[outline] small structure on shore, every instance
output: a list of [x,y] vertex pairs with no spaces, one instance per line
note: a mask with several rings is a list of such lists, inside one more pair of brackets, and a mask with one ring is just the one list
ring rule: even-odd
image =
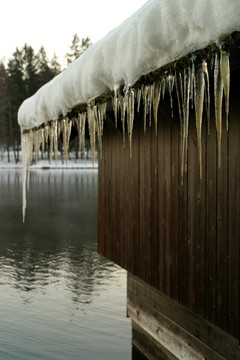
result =
[[[151,0],[133,16],[99,42],[90,47],[75,63],[23,103],[19,111],[19,122],[22,127],[22,146],[25,153],[23,176],[25,180],[33,148],[37,152],[46,141],[57,155],[58,136],[62,133],[66,157],[72,124],[78,128],[80,147],[83,147],[87,123],[93,154],[97,140],[100,153],[99,168],[99,253],[110,259],[128,271],[128,313],[133,323],[133,344],[150,359],[168,358],[173,359],[236,359],[240,358],[239,341],[239,295],[240,183],[240,116],[239,97],[240,69],[240,8],[237,0],[224,3],[216,0],[198,2],[182,0],[178,2]],[[26,205],[26,189],[23,185],[23,212]]]

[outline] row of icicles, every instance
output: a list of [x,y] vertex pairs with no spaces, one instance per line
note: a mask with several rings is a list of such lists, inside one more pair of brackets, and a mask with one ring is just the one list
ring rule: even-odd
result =
[[[116,90],[112,99],[116,128],[118,124],[118,115],[120,114],[123,136],[123,145],[125,145],[126,137],[126,131],[128,136],[130,151],[130,157],[132,157],[132,137],[135,107],[140,111],[141,101],[143,105],[143,112],[144,130],[146,133],[147,114],[150,126],[153,118],[156,133],[157,133],[158,111],[160,100],[167,91],[170,99],[171,112],[173,117],[173,91],[175,87],[177,96],[180,122],[181,146],[181,179],[187,169],[188,137],[189,113],[190,106],[195,107],[196,126],[200,173],[200,178],[202,178],[202,154],[201,139],[203,110],[205,105],[208,122],[208,131],[210,131],[210,86],[208,66],[207,62],[203,61],[196,65],[193,58],[191,63],[181,71],[176,71],[174,75],[170,74],[165,74],[162,79],[151,85],[143,85],[137,90],[130,87],[125,89],[123,93],[118,90]],[[66,164],[68,156],[68,148],[71,132],[72,125],[76,126],[78,130],[79,140],[79,150],[84,152],[85,144],[85,136],[86,122],[88,125],[93,164],[95,159],[95,146],[97,138],[99,152],[101,158],[103,127],[106,114],[107,103],[99,104],[95,104],[95,100],[87,103],[87,112],[78,113],[77,118],[71,119],[65,117],[60,121],[52,121],[48,123],[42,128],[30,130],[22,133],[23,173],[23,222],[25,217],[26,203],[26,191],[28,180],[28,170],[32,160],[32,153],[35,152],[35,160],[38,161],[40,148],[44,151],[45,144],[49,146],[50,164],[54,153],[55,163],[58,159],[58,139],[62,134]],[[221,145],[222,123],[222,113],[223,93],[225,101],[226,125],[228,130],[229,96],[230,78],[229,53],[221,50],[212,60],[211,65],[214,71],[214,96],[215,116],[218,150],[218,160],[219,168],[221,165]]]

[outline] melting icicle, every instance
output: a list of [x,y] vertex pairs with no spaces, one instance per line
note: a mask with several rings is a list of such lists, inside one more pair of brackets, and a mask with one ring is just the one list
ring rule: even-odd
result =
[[190,93],[191,75],[191,71],[190,67],[186,68],[188,69],[184,68],[183,83],[183,109],[182,111],[183,115],[183,119],[182,140],[182,151],[181,172],[181,181],[183,184],[183,180],[184,168],[186,172],[187,170],[187,164],[188,144],[188,136],[189,116],[189,105]]
[[190,89],[190,93],[191,109],[195,108],[194,107],[194,87],[195,71],[195,63],[196,57],[194,56],[192,56],[191,63],[191,72]]
[[150,85],[149,88],[148,94],[147,105],[147,112],[149,115],[149,125],[151,128],[152,112],[152,103],[153,91],[154,85]]
[[40,129],[39,130],[39,143],[41,147],[42,155],[42,159],[43,157],[44,152],[45,144],[44,129],[42,128]]
[[221,75],[223,83],[224,95],[225,99],[225,103],[226,121],[226,126],[228,132],[228,126],[229,106],[229,101],[230,81],[230,72],[229,57],[229,53],[225,52],[226,51],[221,51]]
[[39,132],[40,131],[36,130],[35,129],[33,138],[34,142],[34,146],[35,156],[35,160],[36,164],[38,163],[39,155],[39,150],[40,146],[39,141]]
[[90,143],[91,147],[92,157],[93,167],[95,163],[95,153],[96,131],[96,125],[95,118],[96,110],[96,106],[91,103],[88,103],[87,114],[88,125],[90,137]]
[[173,102],[172,93],[174,85],[174,77],[171,75],[169,75],[167,79],[168,86],[168,90],[170,99],[171,115],[172,119],[173,117]]
[[[177,72],[176,71],[175,76],[176,82],[175,80],[176,86],[176,90],[178,102],[179,115],[180,121],[180,123],[181,135],[183,131],[183,89],[182,76],[181,72]],[[181,138],[182,140],[182,135]]]
[[29,133],[21,133],[21,138],[22,158],[22,210],[23,224],[25,220],[26,206],[27,202],[26,199],[27,185],[29,178],[29,166],[31,162],[32,156],[33,142],[33,138],[31,130]]
[[208,129],[208,133],[210,136],[210,86],[208,70],[207,62],[205,61],[203,61],[203,70],[204,74],[205,88],[205,106],[207,115]]
[[100,156],[101,159],[102,157],[102,139],[103,133],[104,119],[106,116],[106,109],[107,105],[108,104],[104,103],[100,105],[99,105],[97,109],[98,116],[97,117],[97,126],[98,144]]
[[163,100],[165,96],[166,83],[166,80],[164,76],[161,81],[162,94]]
[[204,95],[205,83],[204,76],[205,68],[204,70],[205,65],[205,61],[197,67],[195,76],[194,80],[194,84],[195,106],[196,126],[197,136],[197,140],[199,157],[200,175],[200,179],[202,179],[202,146],[201,142],[202,124],[203,107],[204,101]]
[[155,132],[157,136],[157,131],[158,113],[158,109],[160,100],[161,92],[161,83],[157,83],[159,84],[154,84],[153,95],[153,112],[154,116]]
[[79,151],[83,153],[85,149],[85,129],[86,117],[86,113],[80,113],[76,119],[75,120],[77,126],[79,142]]
[[144,107],[144,133],[146,133],[146,123],[147,107],[148,104],[147,99],[147,95],[149,90],[149,86],[145,85],[142,89],[142,96]]
[[[63,141],[65,157],[66,164],[67,164],[68,156],[68,150],[70,138],[72,125],[72,120],[68,119],[69,118],[65,118],[62,120],[63,128]],[[57,149],[57,137],[56,139],[56,151]]]
[[129,140],[130,154],[130,158],[132,158],[132,137],[134,118],[134,100],[135,96],[134,91],[133,89],[130,89],[127,94],[128,103],[127,110],[127,118],[128,134]]
[[67,129],[67,145],[69,148],[69,144],[71,135],[72,124],[72,120],[70,119],[69,119],[68,120],[67,126],[68,124]]
[[221,74],[220,63],[220,59],[218,55],[216,54],[215,58],[214,75],[214,91],[215,111],[215,119],[217,135],[218,153],[218,163],[219,169],[221,166],[221,144],[222,124],[222,109],[223,89],[223,83]]
[[141,88],[139,88],[137,92],[137,111],[139,114],[141,101],[142,92]]
[[58,158],[58,126],[57,121],[54,121],[52,125],[53,138],[54,154],[55,160],[55,164],[57,164]]
[[49,127],[49,129],[48,136],[50,144],[49,157],[49,163],[52,164],[52,157],[53,149],[53,145],[54,139],[53,141],[54,135],[53,129],[52,124],[52,122],[50,126]]
[[115,126],[117,129],[117,120],[118,116],[119,100],[117,90],[115,90],[114,93],[113,102],[113,106],[115,121]]
[[121,119],[123,135],[123,146],[125,149],[125,118],[126,108],[126,104],[123,96],[119,94],[120,107],[121,113]]

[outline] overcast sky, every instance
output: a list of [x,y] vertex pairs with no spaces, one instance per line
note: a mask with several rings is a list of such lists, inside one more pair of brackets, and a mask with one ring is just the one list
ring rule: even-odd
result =
[[64,57],[72,42],[73,34],[77,33],[80,38],[89,36],[93,43],[103,37],[110,31],[121,23],[144,4],[148,0],[43,0],[39,1],[33,0],[3,0],[1,3],[1,9],[0,32],[1,36],[0,49],[0,59],[9,59],[17,47],[22,48],[25,43],[32,46],[36,53],[43,44],[49,58],[52,58],[54,52],[58,55],[60,63],[63,63]]

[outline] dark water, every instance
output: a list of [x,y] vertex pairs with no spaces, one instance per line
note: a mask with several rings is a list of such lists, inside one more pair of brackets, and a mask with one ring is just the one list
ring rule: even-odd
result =
[[21,220],[21,172],[13,170],[0,170],[0,177],[0,345],[0,360],[20,359],[43,360],[60,359],[107,360],[127,360],[131,358],[131,335],[130,320],[126,318],[126,273],[111,262],[101,257],[97,253],[97,172],[94,176],[92,171],[52,170],[36,170],[31,172],[30,185],[25,225]]

